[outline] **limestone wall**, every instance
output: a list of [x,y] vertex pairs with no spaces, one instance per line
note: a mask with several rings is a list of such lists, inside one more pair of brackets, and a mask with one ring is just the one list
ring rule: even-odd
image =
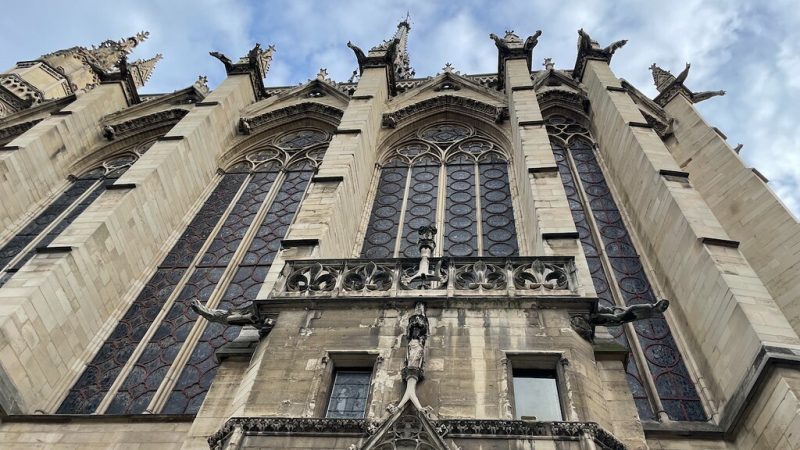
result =
[[592,107],[593,132],[598,141],[600,153],[609,168],[608,178],[614,185],[619,195],[618,201],[627,213],[642,244],[640,249],[653,265],[659,285],[663,286],[667,297],[674,300],[671,314],[673,320],[685,334],[701,367],[701,373],[709,383],[715,401],[723,406],[736,393],[762,345],[768,344],[783,347],[800,348],[800,340],[752,268],[737,249],[711,243],[703,244],[702,238],[726,239],[730,238],[701,197],[688,183],[668,179],[658,173],[663,169],[678,171],[679,166],[654,131],[648,128],[629,126],[630,122],[644,123],[644,118],[626,93],[606,90],[606,86],[619,87],[619,82],[603,61],[589,61],[583,80],[588,89]]
[[156,449],[162,450],[180,449],[186,436],[190,423],[186,422],[139,423],[119,420],[103,422],[95,420],[81,420],[70,422],[49,422],[35,421],[23,423],[0,423],[0,442],[4,450],[24,450],[39,449],[58,450],[91,449],[117,449],[133,450]]
[[118,84],[109,84],[100,86],[69,104],[57,115],[52,115],[7,144],[7,147],[19,147],[14,150],[0,152],[0,209],[0,243],[13,235],[44,203],[49,202],[51,196],[63,187],[74,163],[85,157],[103,140],[98,122],[104,116],[127,106],[122,87]]
[[[769,187],[753,170],[745,166],[743,161],[717,132],[705,122],[689,101],[682,96],[677,96],[666,105],[667,114],[676,119],[674,127],[674,138],[670,150],[681,168],[690,173],[690,182],[702,197],[731,238],[741,242],[740,250],[771,294],[797,333],[800,334],[800,303],[797,296],[800,291],[800,224]],[[746,149],[743,151],[758,151],[758,149]]]
[[[106,191],[51,244],[58,252],[37,255],[0,290],[0,381],[3,385],[2,405],[8,413],[28,413],[57,404],[59,398],[114,325],[109,320],[114,313],[131,301],[140,288],[143,274],[163,256],[168,241],[207,186],[217,170],[217,160],[235,133],[239,110],[254,99],[248,75],[235,75],[225,80],[206,100],[220,104],[195,108],[128,170],[116,183],[134,183],[136,188]],[[99,94],[96,89],[86,96]]]
[[350,101],[339,124],[339,130],[359,130],[334,136],[327,150],[317,176],[321,178],[330,177],[341,177],[342,181],[312,182],[305,200],[301,205],[296,217],[287,234],[287,239],[319,239],[321,257],[348,257],[353,247],[364,208],[368,208],[367,200],[377,157],[377,145],[385,103],[388,96],[385,68],[374,68],[365,70],[354,95],[364,97]]

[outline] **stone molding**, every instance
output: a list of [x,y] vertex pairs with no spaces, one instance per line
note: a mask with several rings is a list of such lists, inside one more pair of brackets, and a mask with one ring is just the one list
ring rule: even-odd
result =
[[315,102],[303,102],[251,117],[244,117],[240,119],[239,131],[245,134],[250,134],[254,131],[274,121],[292,117],[301,117],[308,114],[318,114],[331,119],[337,126],[343,115],[343,111],[335,107]]
[[[431,421],[442,437],[459,438],[479,438],[494,437],[506,439],[529,439],[538,437],[559,440],[575,440],[585,437],[591,438],[600,449],[615,450],[625,450],[625,445],[614,436],[594,422],[540,422],[513,420],[450,419]],[[226,421],[224,425],[207,440],[211,449],[222,449],[226,439],[236,430],[240,430],[245,436],[268,435],[332,435],[360,437],[368,437],[377,430],[372,419],[289,418],[281,417],[268,418],[246,417],[235,417]]]
[[508,107],[499,107],[470,98],[452,95],[441,95],[418,102],[394,112],[383,114],[382,125],[385,128],[394,128],[401,122],[413,116],[438,109],[445,109],[452,108],[463,109],[468,111],[485,117],[499,123],[509,116]]
[[577,279],[573,257],[548,257],[476,258],[431,258],[424,263],[432,271],[422,278],[418,276],[424,264],[419,259],[411,258],[384,259],[371,261],[362,259],[346,260],[301,260],[287,261],[269,298],[329,298],[346,296],[417,297],[424,291],[426,295],[450,297],[457,295],[469,295],[504,296],[508,295],[527,296],[574,296],[577,292]]
[[172,126],[181,120],[190,111],[183,109],[175,108],[146,115],[120,123],[108,125],[104,127],[103,133],[106,138],[111,140],[135,134],[150,128],[160,128],[166,126]]

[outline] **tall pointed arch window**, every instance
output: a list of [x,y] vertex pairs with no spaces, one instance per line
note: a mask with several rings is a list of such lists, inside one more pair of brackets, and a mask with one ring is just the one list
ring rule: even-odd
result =
[[420,130],[415,136],[400,143],[390,150],[381,166],[377,189],[360,255],[365,258],[418,257],[417,230],[424,225],[435,224],[440,231],[437,237],[441,254],[456,257],[486,256],[501,257],[515,256],[519,253],[509,180],[508,161],[505,151],[493,142],[466,125],[453,123],[439,123]]
[[256,297],[311,179],[325,152],[331,135],[319,129],[302,129],[270,137],[256,144],[222,174],[217,185],[83,373],[60,406],[58,413],[75,413],[136,414],[140,413],[193,414],[199,410],[218,367],[214,354],[217,349],[237,336],[239,328],[200,320],[189,308],[194,298],[209,307],[227,309],[244,307]]
[[[551,116],[546,123],[553,151],[595,287],[601,304],[608,306],[628,306],[634,304],[653,303],[657,300],[621,214],[607,183],[588,130],[572,119],[561,116]],[[631,350],[632,355],[626,368],[628,382],[642,420],[655,420],[658,412],[664,412],[672,421],[706,421],[706,413],[664,316],[635,322],[625,327],[610,327],[609,331],[618,342]]]
[[77,218],[83,211],[127,170],[156,141],[151,139],[108,159],[80,176],[73,178],[67,189],[0,248],[0,288],[35,254],[35,249],[47,246]]

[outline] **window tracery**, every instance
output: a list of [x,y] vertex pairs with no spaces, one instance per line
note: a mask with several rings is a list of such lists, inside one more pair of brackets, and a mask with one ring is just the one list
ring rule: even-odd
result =
[[303,197],[314,170],[321,162],[331,134],[321,130],[306,128],[268,137],[231,164],[187,228],[163,260],[150,280],[68,394],[58,413],[82,413],[133,414],[147,412],[159,412],[167,414],[192,414],[198,411],[217,369],[214,351],[238,335],[239,328],[199,320],[190,310],[190,302],[196,298],[209,307],[236,308],[244,306],[255,298]]
[[418,257],[417,240],[417,229],[424,225],[435,224],[444,231],[441,237],[442,254],[461,257],[474,256],[516,256],[518,250],[509,181],[507,156],[501,148],[465,124],[442,122],[420,129],[415,136],[397,145],[387,154],[381,167],[376,194],[360,255],[367,258]]
[[[556,115],[547,119],[547,129],[551,139],[552,148],[599,300],[605,306],[653,303],[657,300],[620,212],[608,186],[594,150],[593,141],[587,129],[572,119]],[[665,319],[661,316],[636,322],[629,327],[608,327],[610,334],[620,343],[635,353],[629,360],[626,369],[628,380],[641,420],[655,420],[654,408],[663,410],[671,420],[706,421],[706,416],[700,399]],[[653,388],[648,393],[649,377]]]
[[148,140],[125,152],[108,159],[73,180],[66,190],[7,242],[4,246],[0,247],[0,288],[35,254],[35,248],[47,246],[77,218],[107,187],[115,182],[156,140]]

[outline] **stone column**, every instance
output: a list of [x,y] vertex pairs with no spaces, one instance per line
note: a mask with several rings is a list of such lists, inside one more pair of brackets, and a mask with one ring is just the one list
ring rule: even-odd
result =
[[[28,413],[58,402],[70,383],[102,343],[120,311],[124,311],[136,295],[145,272],[159,262],[168,249],[163,245],[180,232],[186,215],[198,201],[217,171],[217,161],[235,135],[241,109],[256,99],[251,74],[243,73],[228,77],[159,141],[81,215],[42,253],[38,254],[7,282],[0,294],[0,382],[4,386],[2,404],[6,413]],[[82,109],[73,107],[74,113],[66,117],[67,123],[77,125],[92,118],[92,126],[96,127],[95,116],[83,115],[81,111],[100,107],[86,100]],[[77,145],[85,137],[78,127],[72,134],[65,124],[57,127],[53,134],[63,133]],[[85,100],[100,96],[108,89],[99,89],[85,95]]]
[[680,329],[690,347],[713,399],[719,406],[718,422],[725,430],[746,404],[746,397],[756,380],[765,374],[764,367],[777,362],[797,359],[800,354],[800,340],[758,277],[697,191],[688,183],[675,160],[654,130],[647,125],[642,115],[609,68],[611,55],[620,42],[601,50],[584,32],[586,46],[580,47],[575,76],[581,78],[588,91],[592,107],[592,128],[599,145],[599,151],[608,169],[607,179],[616,187],[619,204],[628,214],[632,228],[641,244],[640,250],[658,270],[655,280],[673,302],[668,319]]
[[387,71],[392,67],[385,65],[364,68],[356,90],[342,117],[339,127],[329,145],[318,173],[312,180],[308,193],[287,233],[287,241],[318,245],[318,256],[325,258],[348,258],[354,246],[364,209],[369,207],[367,200],[378,154],[378,141],[381,129],[381,121],[392,86],[387,83]]
[[57,191],[63,188],[73,164],[90,154],[103,140],[98,123],[102,117],[127,107],[128,103],[121,83],[103,84],[83,95],[61,110],[36,125],[0,149],[0,207],[0,242],[14,234],[23,223]]
[[588,267],[586,263],[547,133],[530,72],[530,63],[533,48],[526,49],[519,38],[509,33],[498,45],[500,56],[498,74],[504,76],[504,86],[508,99],[513,148],[513,169],[517,180],[530,182],[519,184],[520,197],[514,206],[521,208],[525,237],[529,241],[519,247],[522,255],[552,255],[575,256],[581,294],[589,296],[596,295]]
[[739,248],[793,327],[796,333],[800,334],[800,303],[796,300],[800,288],[800,254],[797,250],[800,245],[800,224],[775,195],[761,175],[753,169],[746,167],[743,161],[718,132],[706,122],[694,107],[694,102],[684,95],[676,95],[664,103],[664,108],[670,118],[674,119],[673,138],[667,140],[667,144],[682,170],[689,172],[691,185],[697,190],[731,238],[742,243]]

